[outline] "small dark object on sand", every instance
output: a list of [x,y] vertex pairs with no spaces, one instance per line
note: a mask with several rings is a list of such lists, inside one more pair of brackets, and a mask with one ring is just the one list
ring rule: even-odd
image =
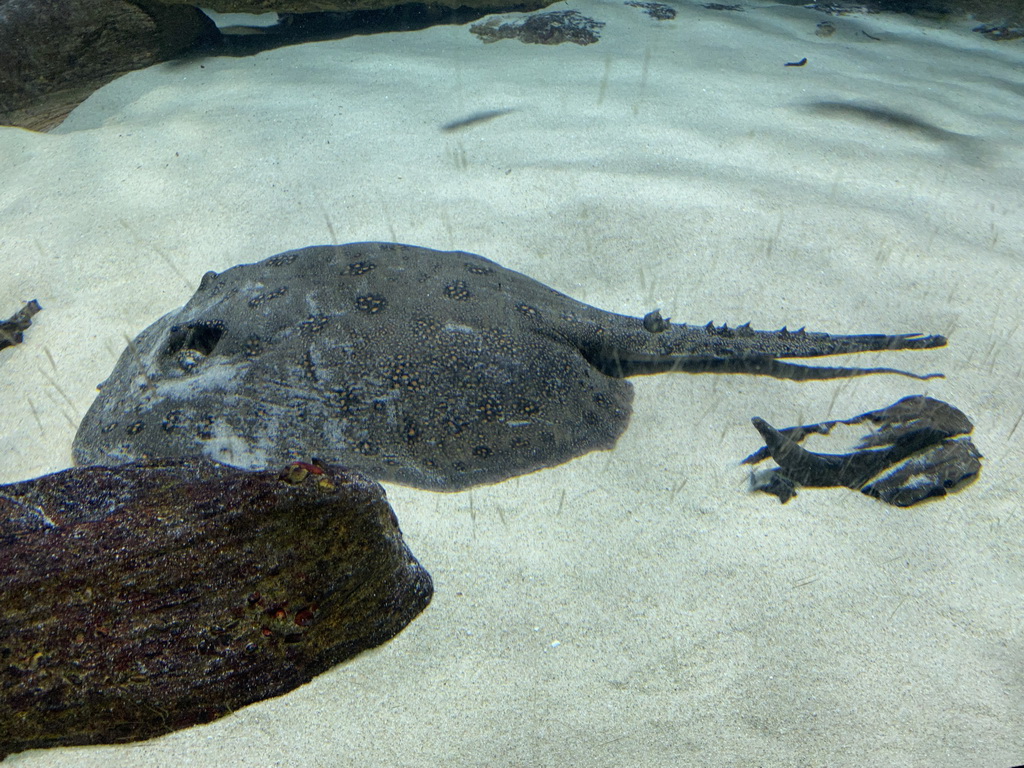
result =
[[431,579],[406,547],[382,487],[362,475],[319,464],[293,463],[283,471],[245,472],[204,460],[72,469],[0,487],[0,755],[33,748],[137,741],[219,718],[247,704],[290,691],[338,663],[392,638],[425,608],[432,594]]
[[496,118],[510,114],[515,110],[507,108],[476,112],[464,118],[449,122],[441,126],[442,132],[450,133],[463,130],[472,126],[491,121]]
[[[770,456],[780,466],[754,473],[751,479],[751,488],[775,495],[784,503],[796,495],[796,486],[819,487],[848,487],[896,506],[906,507],[933,497],[945,496],[976,477],[980,471],[980,454],[969,437],[955,437],[970,434],[974,426],[962,412],[944,402],[923,396],[911,396],[883,409],[866,413],[848,420],[832,421],[777,430],[756,416],[752,422],[767,444],[742,462],[755,465]],[[842,454],[811,453],[798,444],[809,434],[828,435],[836,425],[857,425],[865,422],[872,424],[875,428],[859,440],[854,451]]]
[[31,318],[42,309],[37,300],[31,300],[7,320],[0,322],[0,350],[23,342],[23,333],[31,324]]

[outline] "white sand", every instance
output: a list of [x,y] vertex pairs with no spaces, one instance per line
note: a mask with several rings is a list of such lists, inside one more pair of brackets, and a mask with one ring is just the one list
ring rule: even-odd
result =
[[[1009,766],[1024,761],[1024,513],[1024,423],[1024,308],[1024,45],[992,43],[960,27],[890,16],[831,17],[798,7],[750,4],[739,14],[680,4],[677,20],[661,23],[619,3],[588,0],[572,6],[608,23],[597,46],[528,46],[512,40],[485,46],[463,26],[296,46],[252,57],[163,65],[122,78],[94,95],[53,135],[0,128],[0,314],[36,297],[43,306],[22,347],[0,351],[0,482],[66,468],[75,429],[126,340],[192,294],[202,274],[305,245],[379,239],[477,252],[601,308],[637,315],[658,307],[678,321],[800,326],[839,333],[917,331],[950,334],[947,349],[859,356],[840,363],[945,371],[947,379],[925,382],[890,376],[804,384],[741,376],[660,376],[637,380],[633,421],[616,449],[495,486],[449,495],[388,487],[409,543],[436,580],[434,603],[402,635],[288,695],[249,707],[212,725],[129,746],[38,751],[8,758],[11,766],[424,766]],[[780,426],[855,415],[922,392],[956,404],[972,418],[985,469],[975,486],[945,501],[900,511],[846,490],[806,490],[787,505],[746,490],[746,470],[736,462],[760,444],[748,418],[757,414]],[[945,137],[807,108],[814,101],[862,103],[902,110],[962,137]],[[439,126],[478,111],[506,108],[515,112],[453,134]],[[830,39],[814,35],[823,19],[839,28]]]

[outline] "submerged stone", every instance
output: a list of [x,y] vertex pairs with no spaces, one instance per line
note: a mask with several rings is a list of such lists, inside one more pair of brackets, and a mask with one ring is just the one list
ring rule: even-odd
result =
[[[982,457],[968,436],[974,426],[963,412],[942,401],[919,395],[904,398],[890,406],[848,419],[777,429],[756,416],[752,422],[765,441],[766,446],[743,460],[747,464],[757,464],[771,457],[778,466],[752,473],[750,488],[776,495],[783,504],[795,495],[797,487],[848,487],[896,506],[905,507],[957,491],[974,480],[980,472]],[[810,435],[830,435],[838,425],[870,427],[851,451],[836,453],[811,452],[799,444]]]
[[23,332],[31,326],[33,316],[42,309],[37,300],[31,300],[23,307],[12,315],[9,319],[0,321],[0,350],[23,342]]
[[292,690],[332,666],[392,638],[426,607],[432,595],[431,578],[408,550],[382,488],[368,478],[330,466],[295,463],[280,472],[247,472],[202,460],[73,469],[0,487],[0,755],[40,747],[129,742],[214,720],[248,704]]

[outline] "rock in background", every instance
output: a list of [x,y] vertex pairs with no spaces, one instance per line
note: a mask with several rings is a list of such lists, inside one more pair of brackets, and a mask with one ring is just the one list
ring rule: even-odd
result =
[[119,75],[176,57],[193,48],[216,40],[220,36],[213,22],[198,8],[184,5],[170,6],[122,0],[0,0],[0,123],[43,131],[60,123],[69,112],[94,91]]

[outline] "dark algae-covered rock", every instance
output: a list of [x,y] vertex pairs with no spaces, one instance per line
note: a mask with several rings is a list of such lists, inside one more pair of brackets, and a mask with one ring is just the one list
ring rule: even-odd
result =
[[654,2],[650,2],[642,0],[628,0],[623,4],[633,7],[641,9],[650,17],[658,21],[666,21],[674,19],[677,14],[676,9],[663,3]]
[[246,469],[276,467],[309,455],[363,471],[376,478],[445,492],[497,481],[563,462],[592,450],[611,448],[629,421],[633,390],[626,377],[672,371],[754,374],[802,380],[904,372],[888,368],[810,367],[779,360],[875,350],[922,349],[945,345],[942,335],[850,335],[672,323],[653,311],[642,318],[613,314],[582,303],[479,255],[384,243],[308,247],[205,276],[187,305],[158,319],[127,347],[82,422],[73,445],[77,464],[107,464],[159,457],[200,455]]
[[[784,503],[796,495],[796,487],[848,487],[896,506],[906,507],[931,498],[945,496],[975,479],[981,468],[980,455],[969,436],[974,427],[964,413],[945,402],[919,395],[904,398],[890,406],[845,420],[777,429],[758,417],[751,420],[765,442],[765,446],[745,459],[744,463],[755,465],[771,457],[779,467],[758,471],[752,477],[752,489],[775,495]],[[838,426],[868,426],[869,430],[858,439],[852,451],[840,453],[818,453],[807,450],[799,444],[810,435],[829,435]]]
[[202,460],[73,469],[0,487],[0,756],[31,748],[135,741],[215,719],[244,705],[289,691],[336,664],[392,638],[426,607],[432,594],[432,581],[407,548],[381,486],[361,475],[328,466],[298,463],[273,472],[247,472]]
[[0,0],[0,125],[12,125],[44,131],[60,123],[71,110],[96,90],[121,74],[154,64],[198,48],[219,38],[215,24],[197,8],[188,5],[168,6],[154,0]]
[[524,43],[554,45],[569,42],[581,45],[588,45],[599,41],[601,30],[606,24],[588,17],[575,10],[567,10],[534,14],[516,21],[503,23],[500,18],[493,18],[470,27],[470,31],[486,43],[491,43],[506,39],[517,39]]

